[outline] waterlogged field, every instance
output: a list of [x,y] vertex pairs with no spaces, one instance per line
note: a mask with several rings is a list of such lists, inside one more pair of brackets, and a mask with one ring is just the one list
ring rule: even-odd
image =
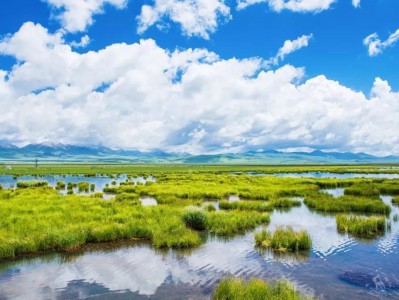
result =
[[0,299],[207,299],[261,299],[265,294],[271,299],[302,299],[308,298],[341,299],[350,297],[356,299],[399,298],[399,261],[398,256],[399,220],[399,170],[396,166],[213,166],[45,165],[36,168],[26,165],[13,165],[0,171],[0,253]]

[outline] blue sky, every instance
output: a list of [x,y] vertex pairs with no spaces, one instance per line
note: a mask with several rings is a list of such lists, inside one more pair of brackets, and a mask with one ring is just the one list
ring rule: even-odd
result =
[[[10,110],[0,123],[6,124],[0,132],[0,141],[21,144],[44,141],[83,144],[104,144],[108,146],[143,149],[162,148],[167,150],[197,152],[226,152],[269,148],[290,149],[315,149],[343,151],[361,151],[383,154],[399,153],[398,140],[385,123],[371,126],[375,118],[399,119],[398,111],[389,106],[396,101],[399,84],[399,21],[397,17],[399,2],[395,0],[319,0],[249,0],[240,2],[217,0],[176,1],[172,0],[138,1],[116,0],[13,0],[0,3],[0,70],[4,71],[3,89],[10,101],[26,107],[40,101],[44,108],[51,97],[62,99],[51,116],[62,115],[59,119],[50,122],[54,127],[51,132],[36,119],[23,120]],[[127,94],[107,98],[114,90],[121,91],[120,82],[135,69],[146,74],[149,67],[132,65],[111,78],[98,80],[86,91],[81,83],[74,85],[70,73],[79,72],[71,62],[76,59],[88,60],[88,51],[97,54],[101,63],[117,70],[114,57],[101,55],[107,47],[121,48],[125,45],[140,45],[153,40],[154,61],[172,58],[174,51],[178,52],[176,61],[166,66],[160,63],[159,68],[176,72],[172,81],[176,86],[169,86],[165,97],[150,95],[147,90],[139,92],[137,103],[124,103]],[[116,109],[118,102],[126,111],[114,111],[115,122],[128,111],[132,114],[115,126],[114,131],[147,118],[152,121],[145,128],[158,129],[159,124],[171,122],[164,114],[152,113],[150,107],[159,105],[172,106],[175,101],[186,101],[176,105],[183,110],[190,110],[194,104],[202,108],[202,115],[191,115],[191,119],[174,123],[168,130],[145,141],[146,137],[132,129],[124,135],[141,141],[127,143],[122,136],[112,139],[95,119],[83,122],[81,113],[94,96],[101,98],[105,107]],[[198,65],[209,68],[210,74],[219,74],[219,65],[233,65],[222,72],[237,68],[237,80],[256,79],[258,84],[266,84],[258,77],[261,72],[272,72],[275,80],[284,72],[284,85],[254,92],[252,85],[243,87],[242,94],[249,94],[243,97],[238,90],[228,96],[233,100],[217,98],[221,91],[213,90],[211,103],[201,103],[196,100],[212,78],[199,78]],[[207,116],[222,106],[245,110],[247,100],[262,113],[257,121],[248,121],[252,112],[236,124],[232,121],[236,113]],[[285,98],[278,105],[265,96],[263,102],[258,102],[258,93],[270,94],[294,86],[296,96]],[[294,117],[297,113],[308,120],[286,127],[285,134],[275,134],[278,124]],[[74,102],[59,90],[63,87],[79,89],[80,102]],[[158,82],[149,76],[143,85],[162,90]],[[74,114],[80,124],[65,124],[66,112]],[[36,33],[45,41],[40,51],[32,44]],[[124,65],[128,66],[135,57],[130,48],[122,50],[129,54]],[[63,56],[57,52],[57,45],[69,47],[68,55]],[[46,70],[64,80],[36,75]],[[368,118],[355,125],[352,121],[360,115],[368,114]],[[266,117],[278,109],[279,119],[271,121]],[[92,66],[82,71],[86,74],[100,72]],[[314,103],[306,102],[302,93],[311,98],[315,95]],[[374,98],[382,98],[380,105],[369,104]],[[313,125],[326,116],[323,124],[315,129]],[[20,39],[14,38],[24,28],[26,32]],[[303,115],[302,109],[315,112],[310,116]],[[331,105],[328,94],[339,99]],[[176,87],[187,92],[175,96]],[[338,116],[330,117],[329,109],[335,110]],[[294,100],[296,108],[284,107]],[[359,130],[349,136],[342,131]],[[318,111],[317,105],[325,106],[325,112]],[[187,85],[191,76],[195,79],[195,84]],[[84,45],[77,45],[82,37],[86,38]],[[38,116],[48,117],[45,112],[37,111]],[[376,138],[381,131],[388,132],[382,137]],[[111,116],[104,116],[103,122],[108,122]],[[221,72],[219,79],[229,74]],[[206,51],[201,54],[192,54],[196,51]],[[223,124],[216,122],[223,117]],[[76,111],[68,111],[75,105]],[[10,125],[11,118],[17,121]],[[30,131],[33,125],[35,132]]]
[[[125,42],[132,43],[144,38],[154,38],[160,46],[167,49],[201,47],[215,52],[223,58],[235,57],[240,58],[259,56],[265,58],[271,57],[286,39],[293,39],[304,34],[313,33],[313,40],[307,49],[291,55],[285,62],[306,67],[308,77],[324,73],[330,79],[337,80],[349,87],[368,93],[376,76],[386,79],[394,89],[399,89],[399,46],[387,48],[381,56],[369,57],[362,41],[369,33],[378,32],[383,40],[399,27],[397,15],[399,8],[399,2],[394,0],[362,0],[360,8],[354,8],[350,0],[342,0],[334,2],[329,9],[319,13],[299,13],[288,11],[277,13],[272,10],[264,3],[255,4],[241,11],[236,11],[233,0],[229,2],[232,8],[232,20],[220,25],[215,33],[211,35],[209,41],[199,37],[189,37],[182,35],[179,25],[172,23],[167,31],[161,31],[154,27],[143,34],[138,34],[136,18],[140,13],[140,7],[149,1],[129,1],[126,9],[118,10],[108,4],[105,8],[105,13],[94,17],[96,23],[85,30],[93,40],[85,50],[98,50],[114,43]],[[0,17],[0,35],[16,32],[24,22],[31,21],[39,23],[53,31],[59,29],[60,25],[51,14],[53,10],[45,1],[35,0],[13,0],[1,4]],[[8,57],[0,56],[0,66],[4,69],[10,68],[13,61]],[[77,33],[67,36],[72,39],[83,33]]]

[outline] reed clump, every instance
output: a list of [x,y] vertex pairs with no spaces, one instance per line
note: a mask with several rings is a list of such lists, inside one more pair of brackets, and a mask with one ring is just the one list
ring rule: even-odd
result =
[[195,230],[205,230],[207,227],[207,217],[206,213],[200,210],[195,210],[191,209],[191,210],[186,211],[182,214],[182,218],[185,224],[189,227]]
[[312,241],[310,236],[305,230],[295,231],[292,227],[289,226],[285,227],[279,227],[272,233],[266,230],[263,230],[255,234],[255,241],[256,245],[262,247],[267,248],[271,248],[272,250],[284,252],[287,251],[296,251],[309,250],[312,246]]
[[25,181],[18,181],[16,185],[18,189],[19,188],[30,188],[39,187],[43,187],[48,185],[48,183],[47,181],[37,180],[29,180]]
[[280,281],[269,283],[263,280],[254,278],[248,281],[236,278],[223,278],[215,289],[212,296],[212,300],[262,300],[266,299],[275,300],[301,300],[306,298],[296,291],[292,284],[286,281]]
[[349,233],[357,237],[374,237],[382,234],[385,232],[386,224],[386,220],[384,216],[361,216],[340,214],[336,216],[337,228],[338,232],[345,233]]
[[207,218],[207,230],[211,233],[218,235],[225,236],[231,236],[237,234],[242,233],[248,230],[253,229],[257,226],[261,224],[268,224],[270,221],[270,215],[267,213],[252,212],[242,211],[233,211],[229,212],[221,211],[215,211],[217,212],[208,213]]
[[305,197],[304,203],[309,207],[319,211],[328,212],[359,212],[372,213],[389,214],[391,210],[390,206],[383,203],[383,201],[378,198],[358,197],[359,196],[346,195],[335,198],[327,193],[311,193]]

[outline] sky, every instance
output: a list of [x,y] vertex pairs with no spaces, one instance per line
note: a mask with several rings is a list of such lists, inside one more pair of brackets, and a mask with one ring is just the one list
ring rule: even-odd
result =
[[14,0],[0,2],[0,144],[56,143],[142,150],[160,149],[168,152],[209,153],[226,153],[277,149],[285,151],[310,150],[363,152],[379,155],[399,155],[399,0],[154,0],[142,1],[120,0]]

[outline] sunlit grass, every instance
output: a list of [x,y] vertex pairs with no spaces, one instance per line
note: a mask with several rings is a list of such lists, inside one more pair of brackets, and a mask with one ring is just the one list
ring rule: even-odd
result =
[[306,299],[305,297],[298,293],[290,283],[286,281],[278,281],[273,283],[269,283],[260,279],[252,279],[247,282],[241,279],[231,278],[226,278],[221,280],[221,281],[215,289],[212,296],[212,300],[263,300],[267,299],[272,300],[297,300]]
[[255,233],[255,241],[256,245],[262,247],[266,248],[270,248],[274,250],[283,252],[288,251],[297,251],[308,250],[312,247],[312,242],[311,238],[307,232],[303,230],[299,231],[294,231],[293,227],[287,226],[289,227],[279,227],[272,233],[266,230]]
[[373,198],[353,196],[346,195],[339,197],[335,198],[327,193],[313,193],[306,196],[304,202],[310,208],[325,212],[358,212],[389,214],[391,208],[378,198]]
[[349,233],[357,237],[374,237],[385,232],[386,220],[384,216],[366,216],[346,215],[340,214],[336,216],[337,228],[338,232],[344,232]]

